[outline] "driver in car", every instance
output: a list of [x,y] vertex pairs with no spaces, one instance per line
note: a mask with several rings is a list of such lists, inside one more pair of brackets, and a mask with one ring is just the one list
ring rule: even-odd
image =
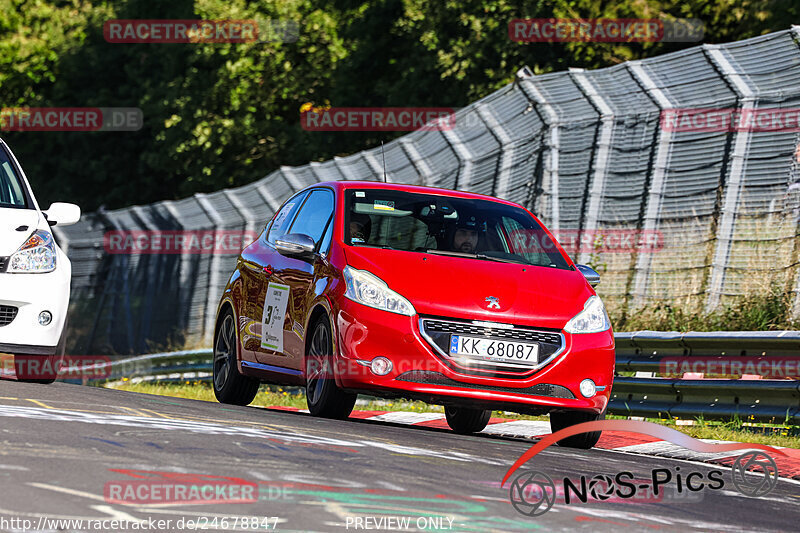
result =
[[452,237],[452,241],[451,250],[453,251],[473,254],[477,252],[477,248],[479,237],[480,224],[475,216],[470,216],[457,220],[455,231]]
[[368,241],[371,231],[371,219],[368,214],[351,213],[349,226],[350,232],[350,243],[365,243]]

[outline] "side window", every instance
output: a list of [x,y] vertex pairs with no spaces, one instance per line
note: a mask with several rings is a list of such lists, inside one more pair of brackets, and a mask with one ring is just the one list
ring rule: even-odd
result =
[[324,189],[318,189],[311,192],[302,207],[294,222],[291,226],[290,233],[309,235],[316,243],[320,243],[328,221],[333,213],[334,209],[334,196],[331,190]]
[[287,231],[298,210],[303,203],[303,199],[307,196],[307,191],[295,196],[286,202],[275,217],[270,227],[267,239],[269,243],[274,244],[276,239],[287,233]]
[[0,205],[4,206],[21,207],[26,206],[26,200],[22,188],[21,182],[14,172],[10,161],[6,156],[1,146],[0,148]]

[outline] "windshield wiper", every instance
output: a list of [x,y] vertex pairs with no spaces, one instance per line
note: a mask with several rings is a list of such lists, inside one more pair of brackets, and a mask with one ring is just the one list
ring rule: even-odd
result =
[[509,258],[503,258],[491,256],[480,253],[472,253],[453,251],[429,249],[425,252],[436,255],[441,255],[457,257],[461,257],[488,260],[499,262],[529,265],[532,263],[522,260],[517,260]]
[[437,255],[441,255],[459,257],[463,257],[476,258],[477,254],[462,252],[443,250],[431,249],[427,249],[426,253]]
[[393,250],[396,249],[389,245],[385,244],[376,244],[356,242],[351,242],[352,247],[353,246],[366,247],[372,247]]
[[480,259],[490,260],[492,261],[517,264],[530,265],[531,263],[521,259],[503,258],[485,255],[486,254],[475,254]]

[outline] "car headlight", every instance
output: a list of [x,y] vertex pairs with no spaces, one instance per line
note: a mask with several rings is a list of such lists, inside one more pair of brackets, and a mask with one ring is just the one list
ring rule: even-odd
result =
[[611,324],[601,299],[597,296],[591,296],[586,302],[583,310],[567,322],[564,331],[574,334],[592,333],[596,333],[604,331],[610,328]]
[[29,238],[10,258],[7,272],[12,273],[42,273],[54,271],[56,267],[56,252],[55,243],[51,234],[44,230],[36,230]]
[[343,271],[346,287],[345,297],[367,306],[407,316],[413,316],[417,313],[413,306],[406,298],[391,290],[385,282],[370,272],[346,266]]

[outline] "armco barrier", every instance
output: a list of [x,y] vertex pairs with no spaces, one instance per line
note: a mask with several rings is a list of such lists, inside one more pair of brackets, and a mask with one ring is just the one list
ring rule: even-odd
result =
[[[615,377],[609,411],[615,414],[669,418],[682,418],[729,419],[737,416],[743,420],[749,420],[800,423],[800,379],[685,379],[674,377],[639,377],[644,373],[650,374],[663,373],[665,361],[683,360],[691,364],[693,360],[702,360],[708,366],[718,363],[752,362],[765,361],[788,361],[794,366],[800,353],[800,331],[766,332],[693,332],[687,333],[642,331],[615,334],[617,372],[637,372],[637,377]],[[757,369],[757,363],[750,366]]]
[[[614,382],[609,412],[619,415],[690,419],[700,417],[707,419],[730,419],[737,416],[742,420],[800,424],[800,379],[687,379],[667,377],[629,377],[617,376]],[[734,332],[688,333],[643,331],[616,334],[616,372],[659,373],[664,358],[706,358],[731,362],[739,358],[755,358],[800,356],[800,331],[770,332]],[[111,369],[104,381],[122,379],[165,382],[178,381],[211,380],[211,349],[154,354],[113,361],[107,364]]]
[[92,365],[86,368],[88,374],[100,374],[100,369],[106,377],[96,380],[90,380],[96,382],[117,381],[123,378],[132,379],[141,378],[145,381],[157,381],[161,382],[195,380],[206,380],[210,379],[212,368],[212,352],[209,348],[172,352],[158,353],[110,361],[109,363]]

